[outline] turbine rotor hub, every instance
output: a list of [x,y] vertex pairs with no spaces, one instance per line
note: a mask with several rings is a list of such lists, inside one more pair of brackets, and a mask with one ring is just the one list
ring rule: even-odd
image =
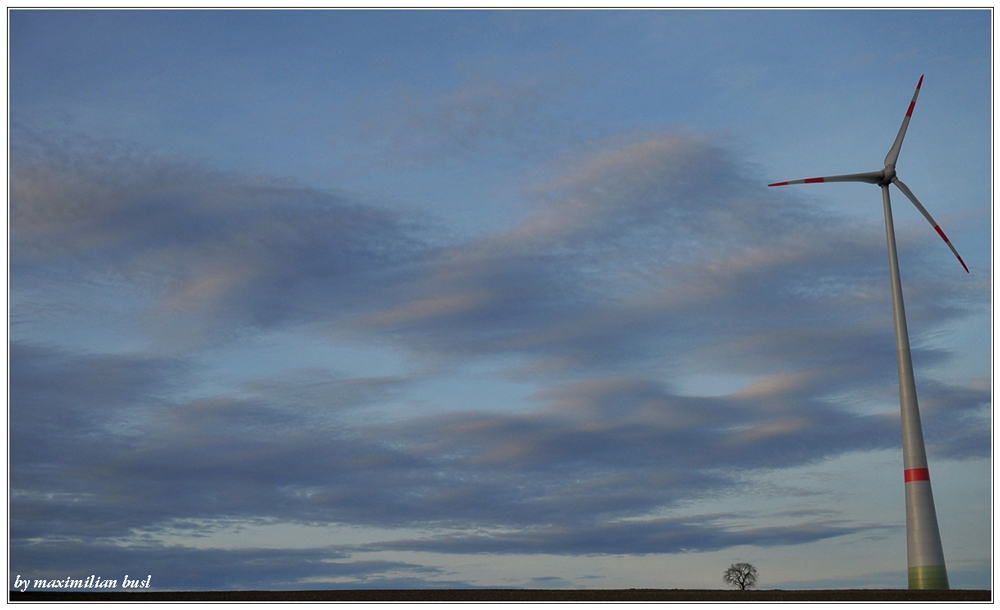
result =
[[895,165],[887,165],[882,171],[882,176],[878,183],[879,186],[886,186],[891,183],[896,176],[896,172]]

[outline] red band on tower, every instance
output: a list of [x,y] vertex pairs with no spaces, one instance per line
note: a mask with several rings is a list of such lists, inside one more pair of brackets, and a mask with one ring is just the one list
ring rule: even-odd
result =
[[918,481],[926,480],[930,481],[928,468],[914,468],[904,470],[904,476],[905,482]]

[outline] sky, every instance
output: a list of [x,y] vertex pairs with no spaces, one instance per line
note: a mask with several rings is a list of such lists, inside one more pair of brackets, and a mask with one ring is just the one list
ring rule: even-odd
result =
[[756,565],[762,588],[906,588],[907,576],[899,399],[884,223],[879,189],[863,183],[765,187],[775,181],[881,169],[921,74],[925,77],[896,169],[965,258],[967,273],[915,208],[891,189],[907,318],[939,524],[952,588],[992,587],[991,154],[991,11],[660,10],[656,11],[10,11],[9,16],[9,579],[150,575],[153,590],[501,587],[562,588],[723,588],[722,573],[734,561]]

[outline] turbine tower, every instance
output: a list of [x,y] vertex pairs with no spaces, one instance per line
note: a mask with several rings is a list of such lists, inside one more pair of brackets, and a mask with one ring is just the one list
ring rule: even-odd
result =
[[891,275],[892,298],[897,352],[903,444],[908,568],[909,589],[948,589],[949,585],[934,505],[919,413],[899,273],[889,191],[889,183],[895,184],[931,224],[948,246],[968,273],[968,268],[955,248],[928,212],[906,185],[897,176],[895,166],[923,80],[921,76],[897,136],[884,161],[884,169],[872,172],[812,178],[772,183],[768,187],[829,182],[860,182],[876,184],[881,188]]

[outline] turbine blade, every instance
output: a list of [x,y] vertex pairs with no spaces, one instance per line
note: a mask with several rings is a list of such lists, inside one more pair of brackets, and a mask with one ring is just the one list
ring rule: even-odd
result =
[[903,140],[918,96],[921,88],[922,82],[924,76],[922,75],[919,80],[916,89],[896,138],[884,161],[885,166],[895,165],[900,152]]
[[892,181],[901,191],[915,206],[929,222],[949,247],[968,274],[969,269],[953,245],[929,213],[905,184],[897,178],[893,177]]
[[877,172],[870,172],[854,174],[841,175],[811,178],[778,182],[769,184],[768,187],[796,184],[801,184],[831,182],[860,182],[876,184],[882,178],[883,172],[879,171]]

